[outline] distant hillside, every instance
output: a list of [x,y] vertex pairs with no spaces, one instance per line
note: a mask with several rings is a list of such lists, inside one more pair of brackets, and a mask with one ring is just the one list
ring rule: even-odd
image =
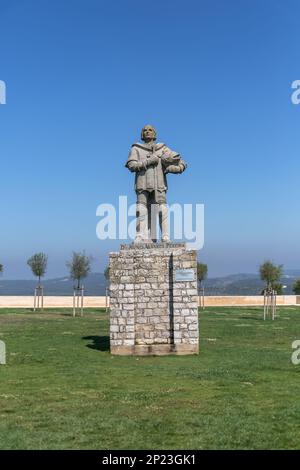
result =
[[[260,295],[260,294],[265,284],[260,279],[259,275],[255,274],[245,274],[241,273],[217,278],[208,278],[205,282],[205,291],[206,295]],[[284,294],[289,295],[293,294],[292,287],[296,279],[300,277],[300,270],[287,270],[284,274],[281,280],[282,284],[287,287],[284,290]]]
[[[34,280],[4,280],[0,279],[0,295],[32,295],[37,282]],[[44,288],[44,294],[49,296],[62,295],[73,295],[73,291],[74,281],[66,277],[47,280],[42,281]],[[100,296],[105,295],[106,280],[104,274],[100,273],[92,273],[85,279],[83,283],[85,287],[85,294],[91,296]]]
[[[246,274],[242,273],[227,276],[212,278],[208,278],[205,282],[205,291],[206,295],[260,295],[264,285],[257,274]],[[32,295],[37,282],[33,280],[6,280],[0,279],[0,295]],[[74,282],[67,277],[62,277],[43,281],[44,291],[45,295],[53,296],[58,295],[72,295]],[[86,295],[93,296],[101,296],[105,295],[105,290],[107,283],[103,273],[91,273],[84,281],[85,291]],[[287,270],[282,279],[282,283],[288,287],[284,291],[285,295],[293,294],[292,287],[296,278],[300,278],[300,270]]]

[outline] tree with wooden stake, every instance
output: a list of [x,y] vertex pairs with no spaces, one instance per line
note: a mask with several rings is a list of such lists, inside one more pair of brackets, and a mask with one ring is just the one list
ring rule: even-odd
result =
[[260,278],[267,283],[265,289],[263,290],[264,300],[264,321],[270,312],[273,321],[275,318],[277,306],[277,293],[282,290],[282,284],[279,282],[283,272],[283,265],[279,265],[277,266],[270,261],[271,260],[267,260],[259,267]]
[[81,283],[81,280],[87,277],[91,270],[92,256],[86,256],[84,252],[73,252],[71,261],[68,261],[66,264],[70,272],[70,276],[73,280],[77,281],[77,285],[74,286],[73,299],[73,317],[75,317],[77,311],[80,311],[80,315],[83,316],[84,287]]
[[207,265],[203,263],[199,263],[198,261],[197,266],[197,278],[199,287],[200,301],[200,307],[203,309],[205,309],[204,293],[204,289],[203,282],[206,278],[207,277],[208,269]]
[[34,293],[34,310],[41,308],[43,312],[44,300],[44,290],[41,284],[41,278],[45,275],[47,268],[48,257],[45,253],[37,253],[32,256],[28,259],[27,263],[30,267],[34,276],[38,277],[38,286],[36,286]]
[[[108,311],[109,303],[109,287],[106,286],[105,291],[106,303],[106,307],[105,305],[106,312]],[[109,271],[109,266],[107,266],[104,271],[104,274],[106,281],[109,281],[110,276]]]

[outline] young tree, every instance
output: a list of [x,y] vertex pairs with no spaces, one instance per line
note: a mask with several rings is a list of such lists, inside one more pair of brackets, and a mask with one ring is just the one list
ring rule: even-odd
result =
[[38,277],[39,287],[41,278],[45,275],[47,268],[48,256],[44,253],[40,252],[42,253],[37,253],[32,256],[28,259],[27,263],[30,267],[34,276]]
[[260,265],[259,271],[261,279],[267,283],[266,288],[268,289],[281,290],[282,292],[282,286],[279,282],[283,272],[283,265],[277,265],[273,264],[270,260],[266,260],[265,262]]
[[197,278],[200,288],[202,287],[202,282],[206,279],[208,271],[208,269],[207,264],[197,262]]
[[46,254],[41,252],[42,253],[37,253],[32,256],[28,259],[27,263],[30,267],[34,276],[38,277],[38,285],[35,289],[34,296],[34,311],[40,307],[40,301],[41,303],[41,307],[43,311],[44,299],[44,293],[43,288],[41,285],[41,279],[45,274],[47,269],[47,265],[48,257]]
[[2,264],[0,264],[0,273],[3,273],[4,268]]
[[73,252],[71,261],[68,261],[66,264],[70,272],[70,275],[72,279],[77,281],[77,289],[80,289],[80,281],[84,278],[90,273],[91,269],[92,257],[90,256],[86,256],[84,251],[82,252]]
[[293,291],[296,295],[300,295],[300,279],[297,279],[293,285]]

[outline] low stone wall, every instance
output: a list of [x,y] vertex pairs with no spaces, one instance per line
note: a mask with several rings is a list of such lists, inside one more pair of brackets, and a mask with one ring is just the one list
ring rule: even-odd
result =
[[[264,296],[205,296],[205,306],[229,306],[263,306],[264,302]],[[277,305],[296,305],[298,302],[300,305],[300,296],[298,296],[299,302],[295,301],[297,296],[293,295],[278,295],[276,301],[277,299]]]
[[[0,308],[33,308],[34,298],[33,296],[0,296]],[[66,307],[73,307],[73,296],[44,296],[44,308]],[[106,303],[105,304],[106,300],[105,296],[85,296],[84,299],[84,307],[105,307]]]
[[[235,306],[263,306],[263,296],[205,296],[205,306],[222,306],[226,307]],[[0,308],[33,308],[33,296],[0,296]],[[67,308],[73,306],[73,296],[44,296],[44,308],[66,307]],[[84,299],[84,306],[94,308],[104,308],[106,304],[106,300],[105,296],[86,296]],[[277,296],[277,305],[300,305],[300,296],[290,295],[284,296]]]

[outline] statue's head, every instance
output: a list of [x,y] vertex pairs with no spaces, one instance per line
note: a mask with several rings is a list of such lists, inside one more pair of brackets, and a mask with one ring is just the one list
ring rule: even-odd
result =
[[145,142],[156,140],[156,132],[155,128],[151,125],[145,125],[142,130],[141,133],[141,140],[143,140]]

